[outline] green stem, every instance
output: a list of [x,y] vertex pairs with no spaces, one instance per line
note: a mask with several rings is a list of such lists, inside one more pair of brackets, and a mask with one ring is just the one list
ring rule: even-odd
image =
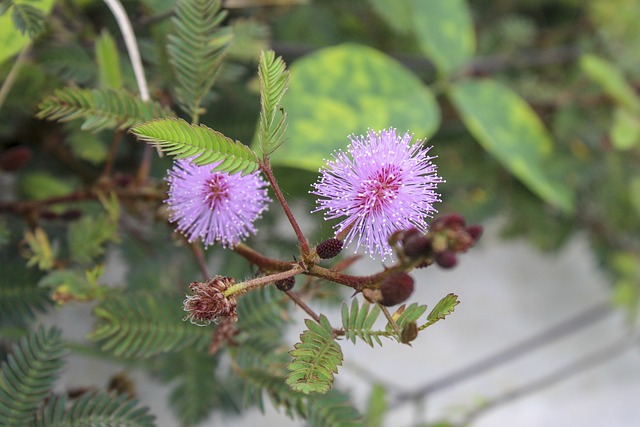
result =
[[30,43],[22,49],[0,89],[0,110],[4,103],[14,83],[16,78],[17,78],[18,72],[24,62],[28,52],[32,44]]
[[273,282],[294,276],[303,272],[305,270],[300,266],[296,265],[289,270],[282,272],[260,277],[243,282],[233,285],[223,292],[225,297],[238,296],[248,292],[256,288],[262,287]]

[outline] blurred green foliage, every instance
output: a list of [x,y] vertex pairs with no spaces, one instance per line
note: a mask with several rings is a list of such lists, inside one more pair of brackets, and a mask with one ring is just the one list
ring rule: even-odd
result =
[[[274,156],[277,177],[288,198],[307,212],[316,205],[308,190],[323,159],[347,144],[347,135],[390,126],[427,138],[446,184],[441,187],[444,212],[460,212],[473,222],[500,216],[506,238],[524,238],[544,251],[555,251],[577,232],[588,237],[603,270],[611,277],[612,299],[636,319],[640,297],[640,35],[640,1],[525,0],[516,2],[481,0],[337,0],[281,1],[275,6],[257,0],[229,1],[230,9],[217,17],[220,32],[195,19],[190,30],[176,31],[172,13],[176,0],[125,2],[140,45],[153,103],[141,101],[120,31],[107,7],[98,0],[12,2],[4,0],[0,25],[0,250],[0,341],[30,360],[43,356],[29,353],[14,337],[48,335],[36,331],[36,314],[58,309],[71,302],[96,301],[94,334],[74,346],[132,367],[139,363],[129,356],[149,357],[148,369],[173,389],[169,403],[184,426],[199,423],[215,411],[241,413],[240,394],[248,405],[262,406],[263,392],[290,415],[307,419],[309,425],[353,425],[359,417],[344,394],[336,390],[318,400],[295,394],[284,383],[288,353],[282,335],[290,308],[275,291],[239,300],[242,316],[231,341],[241,345],[207,355],[208,335],[181,322],[178,306],[189,282],[200,278],[190,245],[172,233],[166,217],[164,176],[172,161],[149,150],[124,130],[142,121],[183,111],[224,135],[247,144],[258,139],[255,132],[260,110],[256,72],[259,51],[270,45],[291,69],[290,89],[283,101],[290,123],[284,144]],[[275,226],[279,212],[274,206],[251,245],[285,258],[296,252],[296,241]],[[238,256],[214,246],[205,253],[206,263],[219,274],[248,278],[255,272]],[[108,287],[99,279],[110,253],[117,253],[127,269],[122,282]],[[385,392],[374,387],[365,416],[369,425],[384,425]],[[310,282],[302,288],[327,304],[337,302],[335,295]],[[237,372],[251,372],[251,379],[217,370],[223,357],[231,357]],[[201,74],[212,67],[217,70],[197,87],[178,75]],[[20,3],[43,9],[26,18],[12,16]],[[317,214],[311,240],[321,240],[329,231]],[[26,419],[37,408],[30,402],[5,420]],[[191,43],[189,35],[197,26],[209,44]],[[217,380],[234,392],[231,396],[211,386]],[[58,332],[49,334],[58,352]],[[201,54],[188,57],[187,45]],[[101,411],[98,398],[87,403]],[[2,375],[15,374],[5,363]],[[43,118],[70,121],[63,124]]]

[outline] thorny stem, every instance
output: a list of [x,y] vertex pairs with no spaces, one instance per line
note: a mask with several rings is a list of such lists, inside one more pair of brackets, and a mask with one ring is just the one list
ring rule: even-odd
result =
[[115,159],[120,143],[122,139],[123,131],[121,130],[117,130],[114,134],[113,140],[112,140],[109,152],[102,174],[103,177],[108,177],[111,173]]
[[189,244],[190,250],[194,255],[196,259],[199,269],[203,276],[205,281],[206,281],[211,277],[208,272],[202,248],[198,242],[194,242]]
[[266,176],[273,189],[275,194],[285,213],[297,237],[300,244],[301,251],[303,258],[310,254],[310,248],[305,236],[304,235],[285,199],[273,174],[268,158],[261,162],[260,163],[261,169]]
[[285,292],[288,297],[293,301],[302,309],[308,314],[318,323],[320,322],[320,317],[303,301],[298,293],[297,293],[290,290]]
[[290,270],[260,277],[236,284],[231,286],[223,292],[225,297],[238,296],[248,292],[256,288],[262,287],[270,283],[297,275],[305,270],[299,265],[294,265]]

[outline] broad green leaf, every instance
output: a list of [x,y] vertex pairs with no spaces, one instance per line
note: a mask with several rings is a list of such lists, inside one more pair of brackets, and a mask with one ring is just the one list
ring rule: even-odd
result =
[[95,42],[95,48],[98,67],[100,84],[103,89],[120,89],[122,86],[122,75],[120,67],[118,50],[115,42],[108,30],[104,29]]
[[413,30],[419,41],[422,51],[435,62],[440,72],[446,74],[451,74],[469,61],[475,51],[475,35],[470,11],[466,0],[408,0],[411,5],[411,13]]
[[593,80],[602,86],[604,91],[617,102],[626,108],[636,113],[640,113],[640,98],[636,95],[634,90],[627,81],[620,70],[613,64],[602,58],[592,55],[584,55],[581,59],[580,64],[583,71]]
[[485,79],[461,81],[452,85],[449,95],[460,113],[467,128],[480,144],[519,180],[543,200],[567,213],[574,209],[573,191],[565,184],[552,177],[548,170],[548,163],[553,155],[553,146],[551,138],[540,119],[526,102],[518,95],[497,81]]
[[621,108],[617,108],[614,114],[614,118],[613,125],[611,129],[611,138],[613,146],[618,150],[628,150],[636,146],[640,140],[640,115],[638,114],[630,113],[627,109]]
[[640,176],[635,176],[630,183],[629,190],[629,194],[630,202],[634,209],[638,218],[640,218]]
[[344,149],[348,143],[348,135],[365,133],[368,129],[379,130],[389,127],[396,127],[399,133],[412,132],[419,138],[429,137],[434,133],[440,122],[440,113],[433,94],[415,75],[391,58],[371,48],[352,44],[343,45],[322,49],[299,60],[290,66],[291,79],[288,91],[283,100],[290,124],[287,131],[287,149],[274,153],[271,163],[317,171],[329,154],[336,149]]
[[406,0],[396,0],[392,1],[386,0],[369,0],[374,9],[382,19],[386,21],[392,29],[400,33],[407,33],[411,31],[412,27],[407,24],[411,21],[412,15],[412,11],[410,2]]
[[[25,47],[26,47],[30,40],[29,36],[23,34],[14,26],[10,12],[0,16],[0,46],[3,46],[0,50],[0,64],[16,54]],[[40,9],[47,15],[50,11],[55,1],[56,0],[34,0],[28,4]]]

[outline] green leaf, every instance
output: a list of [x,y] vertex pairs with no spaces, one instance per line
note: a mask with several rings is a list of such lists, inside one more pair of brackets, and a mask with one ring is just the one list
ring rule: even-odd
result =
[[355,345],[357,337],[363,340],[373,348],[375,342],[382,346],[378,331],[371,330],[382,309],[376,303],[370,311],[371,306],[367,301],[360,307],[356,298],[352,299],[351,310],[345,302],[342,306],[342,316],[343,326],[346,338],[351,340]]
[[6,250],[0,257],[0,262],[3,267],[3,273],[0,277],[0,325],[7,325],[13,323],[23,324],[33,320],[37,312],[44,312],[50,307],[51,302],[48,296],[48,291],[37,286],[40,275],[36,270],[26,268],[24,261],[6,257]]
[[91,340],[100,341],[102,350],[118,357],[135,358],[146,358],[157,354],[177,351],[191,345],[201,349],[209,343],[211,336],[211,329],[198,327],[189,323],[181,321],[183,316],[181,295],[157,292],[153,294],[142,293],[131,295],[121,295],[104,300],[94,308],[94,314],[99,320],[94,330],[89,336]]
[[234,141],[220,133],[203,125],[192,125],[181,119],[167,118],[144,123],[134,127],[132,131],[139,139],[157,147],[168,154],[181,158],[199,156],[191,162],[200,166],[222,161],[216,166],[215,170],[231,173],[252,173],[258,169],[257,156],[251,149],[238,141]]
[[22,196],[26,199],[45,199],[53,197],[61,197],[69,194],[74,191],[75,186],[71,181],[54,175],[48,172],[37,170],[32,171],[28,171],[21,175],[19,183],[19,188]]
[[441,73],[450,74],[457,70],[468,62],[475,53],[475,36],[471,14],[466,0],[409,0],[411,7],[411,16],[414,30],[423,52],[436,63],[437,67]]
[[458,296],[452,293],[450,293],[439,301],[429,314],[427,317],[427,323],[419,327],[419,330],[423,330],[427,327],[430,326],[438,321],[443,319],[454,311],[455,306],[459,304]]
[[[427,305],[419,305],[418,303],[414,303],[407,307],[403,306],[397,310],[402,312],[396,319],[396,323],[400,330],[404,329],[404,327],[408,324],[416,322],[427,310]],[[392,325],[387,324],[386,328],[389,332],[393,331]]]
[[115,396],[104,392],[95,392],[82,394],[77,400],[68,401],[67,394],[53,396],[39,411],[35,421],[29,424],[33,427],[97,426],[112,427],[118,426],[139,427],[153,427],[155,417],[149,414],[148,408],[139,406],[138,401],[129,399],[126,395]]
[[95,49],[99,75],[100,86],[104,89],[110,89],[117,90],[122,88],[122,76],[119,59],[119,53],[115,42],[107,29],[103,29],[99,37],[96,38],[95,45]]
[[66,139],[66,143],[77,158],[84,160],[94,165],[102,164],[106,159],[108,155],[108,150],[105,143],[98,135],[92,134],[78,130],[70,134]]
[[67,235],[71,258],[74,261],[81,264],[86,264],[103,255],[105,248],[105,244],[109,242],[118,242],[118,222],[117,218],[113,219],[106,215],[99,215],[91,216],[85,215],[77,221],[75,221],[69,226]]
[[627,81],[620,70],[613,64],[600,57],[593,55],[583,55],[580,61],[580,66],[587,76],[602,86],[603,90],[612,98],[621,105],[637,114],[640,114],[640,98],[635,94],[635,90]]
[[637,113],[632,113],[624,108],[617,108],[614,113],[614,120],[611,132],[611,138],[613,146],[618,150],[628,150],[638,145],[640,138],[640,115]]
[[178,84],[175,90],[180,108],[192,117],[194,122],[198,122],[198,117],[206,111],[201,107],[205,97],[209,92],[218,74],[223,59],[232,39],[232,34],[229,28],[218,28],[227,15],[226,12],[220,12],[220,1],[204,0],[180,0],[177,4],[175,16],[172,20],[174,27],[174,33],[169,35],[167,48],[170,60],[174,67]]
[[23,426],[33,419],[37,408],[51,392],[55,382],[63,367],[64,345],[61,335],[61,331],[55,328],[46,330],[41,328],[21,340],[7,359],[0,367],[0,426]]
[[106,287],[97,284],[96,276],[100,277],[103,270],[101,266],[93,270],[85,271],[74,269],[57,269],[50,272],[38,282],[39,287],[50,289],[53,300],[59,303],[66,303],[72,301],[89,301],[98,298],[106,292]]
[[486,79],[455,82],[451,87],[449,95],[462,117],[463,121],[470,132],[483,147],[517,178],[540,198],[568,214],[574,210],[574,198],[572,189],[549,172],[549,163],[553,156],[553,145],[550,135],[539,118],[527,103],[518,95],[497,81]]
[[347,395],[336,390],[330,390],[327,394],[319,396],[308,397],[308,404],[306,417],[309,427],[358,427],[362,426],[362,418],[358,411],[354,408]]
[[384,416],[387,410],[387,395],[385,387],[379,384],[374,384],[370,393],[364,420],[364,426],[369,427],[384,427]]
[[12,19],[15,26],[23,35],[26,34],[31,38],[38,36],[45,28],[45,14],[41,8],[27,3],[13,3]]
[[53,95],[45,98],[38,106],[39,110],[37,117],[43,119],[63,121],[64,122],[77,119],[85,119],[81,129],[92,131],[98,131],[104,129],[116,129],[124,130],[136,124],[154,119],[174,115],[171,111],[162,107],[156,102],[143,102],[139,97],[122,90],[103,89],[97,90],[89,90],[70,87],[63,89],[56,90]]
[[319,393],[327,393],[331,388],[334,379],[334,375],[338,370],[338,366],[342,364],[343,356],[339,345],[335,342],[332,328],[325,316],[321,315],[319,324],[309,319],[305,320],[308,329],[301,334],[300,340],[289,354],[294,358],[287,367],[290,372],[285,381],[293,390],[307,394],[314,392]]
[[369,2],[380,17],[385,20],[394,31],[405,34],[410,32],[412,29],[412,25],[406,25],[412,20],[412,10],[410,2],[406,0],[396,0],[392,1],[386,0],[369,0]]
[[637,175],[631,179],[629,186],[629,200],[634,210],[637,217],[640,218],[640,176]]
[[[26,47],[30,42],[30,37],[21,33],[14,25],[10,14],[7,14],[0,16],[0,45],[3,49],[0,49],[0,63],[1,63],[12,57]],[[44,14],[48,14],[52,8],[55,0],[35,0],[29,3],[30,5],[36,7],[44,12]]]
[[269,51],[260,53],[259,64],[259,74],[261,101],[261,109],[258,134],[258,140],[264,158],[270,155],[284,142],[284,134],[288,125],[287,120],[287,116],[280,104],[289,84],[289,74],[286,70],[286,66],[281,57],[276,58],[274,51]]
[[344,44],[319,50],[297,61],[290,66],[291,79],[289,89],[283,101],[290,123],[286,133],[287,149],[274,153],[271,163],[316,171],[325,164],[325,159],[333,150],[346,148],[349,134],[365,134],[368,129],[379,130],[393,126],[401,133],[408,131],[416,134],[418,138],[430,137],[440,124],[440,112],[433,94],[414,74],[389,57],[371,48],[352,44]]

